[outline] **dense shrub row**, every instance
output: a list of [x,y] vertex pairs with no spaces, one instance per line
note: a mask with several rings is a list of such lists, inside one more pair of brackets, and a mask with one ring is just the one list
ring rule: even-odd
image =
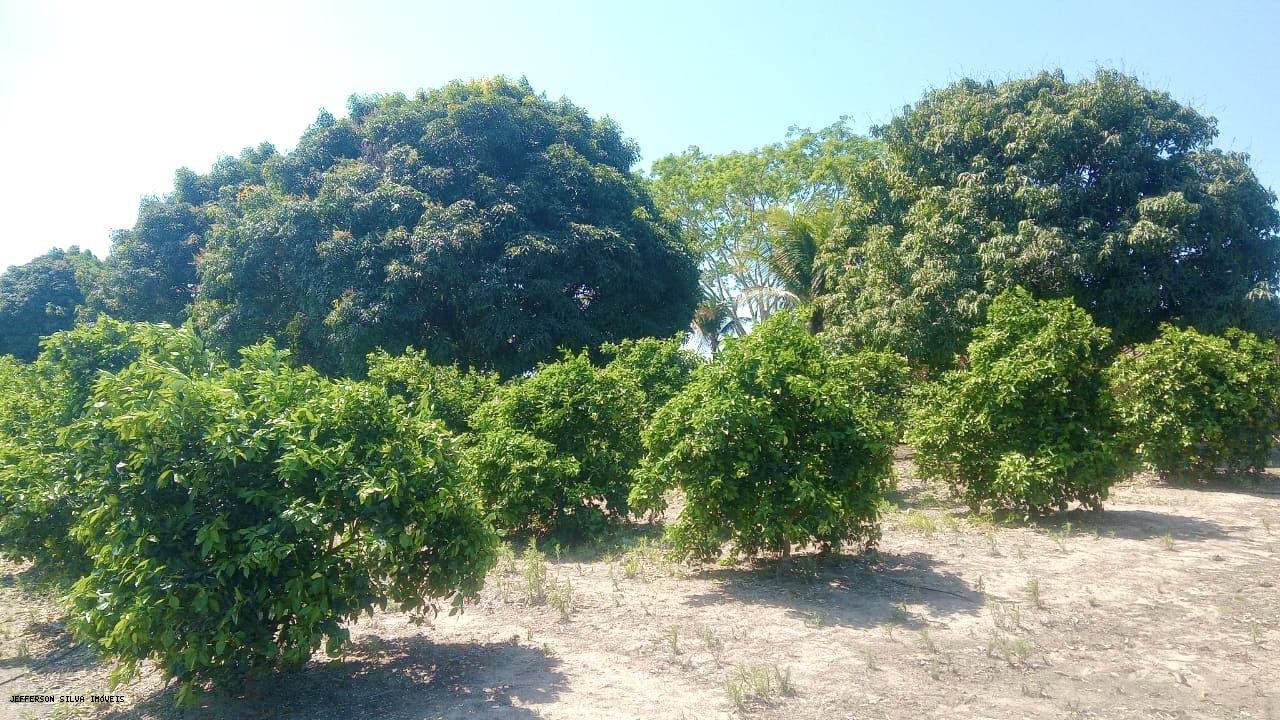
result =
[[1127,349],[1111,363],[1108,333],[1069,300],[1039,301],[1017,288],[997,296],[957,368],[930,381],[900,356],[884,352],[837,353],[811,334],[800,313],[778,312],[707,362],[682,348],[679,339],[630,341],[560,357],[506,383],[490,374],[431,364],[423,353],[372,354],[367,381],[326,378],[268,344],[246,348],[234,363],[207,349],[191,329],[104,319],[53,335],[30,365],[0,357],[0,551],[59,567],[70,579],[70,625],[127,673],[147,658],[180,683],[184,699],[210,683],[227,687],[265,671],[298,666],[320,647],[334,652],[346,638],[344,622],[390,601],[424,614],[459,605],[484,581],[500,532],[592,537],[634,513],[665,510],[673,490],[683,494],[682,512],[667,530],[672,548],[683,557],[711,559],[723,552],[789,554],[796,547],[868,546],[878,538],[878,512],[891,478],[891,447],[906,435],[923,476],[947,482],[972,506],[1034,514],[1078,505],[1094,509],[1136,460],[1165,473],[1260,468],[1280,426],[1280,375],[1275,343],[1235,331],[1222,338],[1166,326],[1156,341]]

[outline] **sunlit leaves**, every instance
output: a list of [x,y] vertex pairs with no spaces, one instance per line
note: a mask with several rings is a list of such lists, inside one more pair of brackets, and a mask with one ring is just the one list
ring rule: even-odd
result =
[[1211,473],[1224,466],[1230,470],[1263,469],[1280,427],[1280,370],[1275,343],[1244,332],[1230,331],[1223,338],[1164,325],[1157,340],[1134,347],[1119,356],[1109,373],[1126,440],[1145,464],[1166,475],[1190,472]]
[[876,508],[890,471],[892,429],[877,411],[850,365],[839,362],[808,333],[802,321],[785,312],[760,325],[744,338],[731,341],[713,361],[696,369],[690,382],[658,411],[644,434],[646,455],[630,500],[640,511],[665,508],[665,491],[676,486],[684,491],[686,503],[670,534],[680,553],[696,557],[714,557],[728,540],[738,552],[787,551],[792,545],[818,542],[834,546],[871,543],[878,537]]
[[1040,297],[1071,297],[1112,333],[1118,346],[1152,338],[1160,322],[1171,321],[1214,333],[1236,326],[1270,333],[1280,326],[1280,307],[1274,299],[1280,263],[1279,221],[1274,196],[1261,185],[1242,154],[1212,149],[1216,121],[1123,74],[1105,70],[1086,80],[1069,83],[1059,71],[997,84],[962,81],[932,92],[876,132],[886,148],[882,161],[862,166],[850,182],[847,236],[824,243],[821,261],[828,269],[827,332],[849,344],[892,348],[934,368],[950,367],[996,294],[1017,285]]
[[937,382],[922,389],[912,410],[907,436],[922,476],[947,482],[972,505],[1035,513],[1064,509],[1073,501],[1096,509],[1125,470],[1116,436],[1118,424],[1102,369],[1103,349],[1109,341],[1108,330],[1096,326],[1088,315],[1069,300],[1036,301],[1021,288],[1002,293],[991,303],[988,322],[978,328],[968,350],[968,366],[944,374]]
[[[146,659],[180,682],[186,698],[209,682],[233,685],[256,673],[299,665],[322,645],[331,653],[348,637],[341,624],[392,599],[432,613],[436,600],[475,593],[493,559],[493,532],[461,478],[451,437],[438,422],[411,414],[401,400],[370,383],[326,380],[311,369],[294,369],[286,355],[266,345],[247,348],[238,369],[210,361],[198,346],[172,341],[134,353],[138,361],[99,373],[81,417],[70,419],[55,471],[77,478],[74,492],[65,495],[64,527],[89,560],[72,591],[70,626],[126,669]],[[191,338],[188,331],[128,330],[123,337]],[[120,342],[102,335],[97,356]],[[51,346],[76,348],[69,337]],[[50,480],[27,477],[24,482],[37,486]]]

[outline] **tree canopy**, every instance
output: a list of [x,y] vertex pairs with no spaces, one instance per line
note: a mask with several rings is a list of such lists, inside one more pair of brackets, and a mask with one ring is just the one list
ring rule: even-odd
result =
[[1280,266],[1279,219],[1272,194],[1258,182],[1244,155],[1212,148],[1216,121],[1116,71],[1099,71],[1093,78],[1071,83],[1059,72],[995,84],[966,80],[931,93],[874,133],[884,144],[883,158],[855,172],[847,210],[849,233],[826,241],[819,260],[828,271],[824,307],[830,335],[851,343],[892,348],[930,365],[945,366],[964,347],[995,293],[1019,285],[1042,297],[1072,297],[1123,344],[1150,339],[1164,320],[1191,325],[1213,333],[1232,326],[1272,332],[1277,326],[1276,279]]
[[78,310],[97,285],[101,262],[91,253],[74,246],[66,250],[55,248],[25,264],[10,267],[0,274],[0,355],[10,354],[25,361],[32,361],[39,353],[39,342],[42,337],[73,327]]
[[181,324],[186,318],[198,286],[196,259],[203,248],[205,232],[225,213],[235,213],[237,194],[247,186],[263,184],[266,161],[279,157],[273,146],[264,143],[256,148],[247,148],[237,157],[226,156],[218,160],[208,174],[200,175],[181,167],[175,174],[173,192],[164,198],[148,197],[141,202],[138,217],[133,228],[115,233],[105,267],[106,281],[98,303],[114,316],[124,319]]
[[701,254],[701,282],[705,298],[693,328],[714,351],[723,335],[743,334],[749,324],[765,319],[774,310],[810,301],[816,284],[813,269],[814,251],[806,248],[818,234],[841,232],[834,212],[847,193],[849,181],[859,166],[877,155],[877,143],[854,133],[843,120],[817,131],[792,128],[785,141],[749,151],[710,155],[693,146],[683,153],[658,159],[652,167],[654,199],[665,216],[676,224]]
[[525,83],[496,78],[406,95],[353,96],[346,119],[323,113],[290,153],[265,160],[263,185],[245,185],[206,235],[198,264],[199,288],[192,314],[198,328],[217,345],[236,348],[268,336],[296,351],[300,360],[330,371],[360,371],[367,353],[379,347],[395,353],[412,344],[437,362],[456,362],[510,375],[555,356],[559,347],[593,347],[630,337],[667,336],[686,327],[697,299],[696,255],[659,216],[642,182],[630,172],[638,151],[609,119],[595,119],[567,100],[549,101]]

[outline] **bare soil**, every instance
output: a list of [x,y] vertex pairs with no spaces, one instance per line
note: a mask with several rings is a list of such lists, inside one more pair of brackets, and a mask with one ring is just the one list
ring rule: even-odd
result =
[[1142,474],[1117,487],[1102,513],[1071,513],[1040,523],[1007,522],[973,516],[949,497],[910,478],[910,463],[900,463],[900,481],[878,550],[857,556],[799,556],[782,577],[770,563],[690,568],[667,563],[644,526],[612,550],[548,550],[545,582],[529,577],[522,557],[505,557],[479,600],[460,617],[439,617],[431,627],[415,626],[403,612],[378,613],[352,625],[354,645],[340,660],[316,659],[303,671],[281,676],[248,697],[210,697],[201,707],[180,711],[154,671],[118,691],[124,704],[14,704],[12,694],[107,695],[109,670],[64,633],[51,592],[23,566],[0,566],[0,718],[283,718],[402,719],[491,717],[564,719],[721,718],[1280,718],[1280,470],[1247,483],[1169,486]]

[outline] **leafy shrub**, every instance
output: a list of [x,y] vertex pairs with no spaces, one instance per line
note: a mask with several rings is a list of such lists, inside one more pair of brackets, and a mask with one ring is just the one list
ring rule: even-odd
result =
[[22,435],[28,425],[36,395],[33,390],[36,386],[36,380],[29,364],[23,363],[8,355],[0,355],[0,437],[13,437]]
[[631,472],[638,463],[642,447],[637,429],[642,425],[644,395],[630,374],[593,366],[586,354],[567,353],[558,361],[541,365],[528,379],[501,387],[494,398],[476,412],[471,421],[477,434],[468,455],[470,470],[500,528],[510,531],[530,531],[590,535],[602,529],[608,520],[627,516]]
[[722,542],[731,539],[737,552],[753,554],[763,549],[788,554],[792,544],[816,541],[836,546],[848,542],[871,543],[878,537],[877,506],[890,473],[889,428],[871,410],[849,372],[850,364],[836,361],[791,313],[780,313],[754,328],[748,336],[727,343],[713,361],[698,368],[689,384],[658,411],[643,436],[646,454],[630,499],[638,510],[661,510],[667,489],[679,487],[687,503],[669,532],[678,554],[706,559],[719,554]]
[[1156,341],[1135,347],[1118,357],[1109,373],[1124,427],[1124,438],[1143,463],[1165,475],[1187,471],[1210,472],[1222,464],[1230,470],[1261,469],[1280,429],[1280,366],[1276,361],[1276,344],[1244,332],[1230,330],[1225,338],[1165,325]]
[[468,419],[478,408],[495,394],[500,383],[496,374],[477,371],[471,368],[464,370],[455,365],[441,365],[430,363],[425,352],[410,348],[402,354],[393,356],[381,350],[368,355],[368,379],[383,387],[388,393],[400,396],[419,412],[443,421],[450,431],[460,434],[469,431]]
[[72,589],[72,629],[118,663],[127,677],[144,658],[181,683],[180,699],[189,699],[206,681],[228,685],[269,669],[297,667],[322,643],[332,653],[348,636],[341,623],[390,600],[414,610],[435,612],[437,598],[460,598],[477,591],[494,559],[495,537],[459,474],[449,435],[439,423],[411,418],[402,403],[371,383],[326,380],[310,369],[291,369],[285,355],[265,345],[246,349],[241,367],[195,376],[163,360],[147,359],[99,380],[87,415],[73,425],[69,437],[90,508],[79,516],[73,533],[88,549],[94,566]]
[[693,371],[702,361],[697,354],[683,348],[680,338],[645,338],[602,345],[601,349],[611,371],[630,373],[637,384],[645,392],[645,416],[651,415],[687,384]]
[[116,372],[144,356],[158,358],[193,373],[208,368],[212,361],[199,338],[188,329],[172,327],[166,324],[118,321],[101,315],[94,322],[52,335],[44,340],[41,354],[33,364],[41,383],[40,393],[53,401],[56,422],[62,425],[81,414],[100,372]]
[[915,459],[923,476],[947,481],[975,508],[981,505],[1037,513],[1064,508],[1073,500],[1093,509],[1099,506],[1123,471],[1115,435],[1118,427],[1102,368],[1103,351],[1110,334],[1068,299],[1037,301],[1021,288],[1001,293],[989,308],[987,324],[979,328],[969,348],[968,368],[949,372],[923,391],[910,416],[908,439],[916,451]]
[[64,428],[82,414],[100,373],[119,370],[142,357],[162,358],[193,373],[208,367],[211,361],[200,342],[189,330],[144,323],[127,323],[100,316],[95,322],[48,336],[34,364],[19,368],[3,404],[0,434],[0,499],[6,510],[0,518],[0,549],[11,556],[48,561],[49,568],[74,578],[86,565],[82,547],[68,533],[84,501],[81,482],[62,438]]
[[905,357],[891,352],[871,350],[860,350],[838,358],[857,393],[869,406],[879,420],[888,423],[893,441],[901,440],[906,422],[906,402],[911,376],[909,364]]

